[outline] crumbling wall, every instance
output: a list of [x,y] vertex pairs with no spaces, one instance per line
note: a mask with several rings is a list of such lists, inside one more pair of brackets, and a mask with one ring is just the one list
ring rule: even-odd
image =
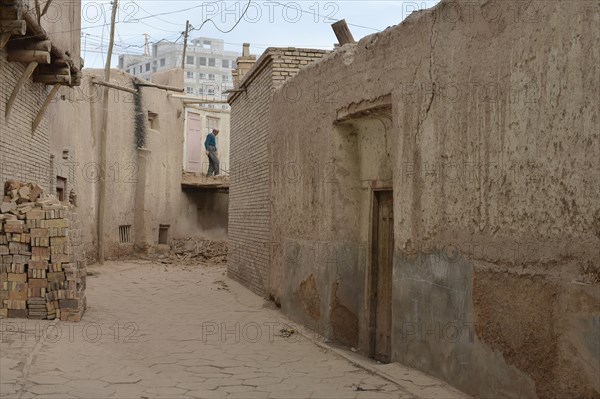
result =
[[[331,164],[331,179],[304,178],[273,186],[272,207],[273,233],[285,243],[298,243],[302,255],[309,254],[316,241],[326,241],[338,248],[344,242],[357,248],[355,258],[336,257],[338,268],[316,262],[291,262],[285,251],[274,257],[273,269],[283,268],[284,279],[271,289],[282,292],[282,307],[294,319],[305,322],[316,313],[306,311],[300,287],[307,277],[314,274],[319,298],[332,298],[332,288],[357,292],[361,302],[353,308],[349,299],[339,301],[358,316],[359,350],[369,354],[369,330],[367,289],[370,239],[363,231],[370,226],[370,208],[360,199],[385,183],[387,170],[381,168],[375,177],[357,178],[361,172],[351,169],[349,159],[355,159],[357,168],[377,165],[383,155],[361,156],[361,151],[376,138],[361,144],[354,129],[340,129],[340,123],[368,118],[383,101],[389,103],[391,120],[386,129],[394,194],[394,239],[392,359],[445,379],[469,393],[485,397],[598,397],[600,390],[599,308],[599,202],[600,116],[597,104],[600,92],[599,73],[600,7],[596,2],[494,2],[442,1],[436,8],[411,14],[402,24],[343,47],[319,62],[308,66],[274,93],[270,114],[272,163],[292,165],[306,177],[315,164]],[[339,272],[356,264],[354,278],[340,278]],[[321,311],[317,324],[331,326],[330,314]],[[351,153],[344,141],[358,140],[359,154]],[[315,98],[313,87],[330,88]],[[347,232],[352,229],[362,230],[356,237]],[[303,94],[290,99],[291,89]],[[366,133],[377,130],[367,124]]]
[[[172,239],[179,223],[188,223],[180,220],[181,209],[186,209],[191,205],[190,200],[181,189],[181,181],[183,162],[183,105],[180,99],[168,97],[168,91],[143,86],[140,90],[141,100],[137,106],[133,93],[109,89],[108,149],[107,172],[106,245],[108,258],[118,258],[133,253],[135,244],[139,250],[150,251],[158,245],[160,227],[168,228],[168,240]],[[92,84],[92,79],[103,80],[103,70],[85,70],[81,88],[71,91],[61,89],[61,97],[51,104],[48,112],[53,115],[50,122],[51,151],[54,157],[53,180],[56,176],[67,177],[68,192],[73,189],[77,196],[77,210],[82,220],[82,238],[86,254],[91,262],[96,259],[98,240],[97,234],[100,163],[100,140],[103,87]],[[111,82],[127,88],[134,88],[131,75],[116,70],[111,72]],[[129,226],[129,243],[121,243],[119,226]],[[186,231],[192,236],[202,236],[203,229],[197,224],[193,230],[189,225]],[[137,132],[141,129],[145,137],[143,147],[138,148]],[[156,114],[154,128],[149,121],[148,112]],[[136,118],[136,111],[141,108],[141,118]],[[168,76],[180,76],[169,71]]]

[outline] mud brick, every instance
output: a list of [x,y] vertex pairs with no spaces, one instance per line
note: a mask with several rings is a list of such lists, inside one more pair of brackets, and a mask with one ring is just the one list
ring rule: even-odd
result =
[[25,309],[19,310],[13,309],[9,309],[8,312],[8,318],[21,318],[26,319],[28,314],[27,310]]
[[0,286],[3,283],[8,282],[8,274],[6,273],[0,273]]
[[48,237],[48,229],[44,228],[34,228],[30,229],[31,238],[44,238]]
[[36,247],[48,247],[50,244],[50,239],[47,237],[36,238],[38,237],[31,239],[31,246]]
[[10,299],[6,301],[8,310],[9,309],[20,310],[26,309],[27,308],[27,304],[26,300],[18,300]]
[[22,255],[12,255],[12,263],[21,264],[26,264],[30,262],[30,256]]
[[9,255],[10,253],[10,247],[7,245],[0,245],[0,255]]
[[4,231],[7,233],[22,233],[24,228],[24,222],[22,221],[16,220],[18,221],[7,221],[4,226]]
[[48,260],[50,259],[50,253],[49,248],[45,247],[32,247],[32,254],[31,258],[33,261]]
[[47,313],[34,313],[30,311],[29,310],[27,319],[40,320],[46,320],[47,318]]
[[45,279],[29,279],[28,282],[29,287],[38,288],[47,288],[48,286],[48,281]]
[[27,281],[27,274],[21,273],[15,274],[17,273],[9,273],[8,276],[8,281],[11,282],[26,283]]
[[66,278],[64,272],[55,272],[51,273],[48,273],[47,276],[48,281],[52,283],[57,282],[61,282],[65,281]]
[[22,291],[17,291],[9,290],[9,300],[26,301],[28,297],[28,291],[27,288],[24,292]]
[[63,264],[59,262],[54,262],[56,263],[52,263],[49,267],[49,271],[52,272],[60,272],[64,270],[63,268]]
[[7,270],[8,273],[21,274],[25,273],[26,267],[24,264],[11,264],[8,271]]
[[28,290],[28,299],[31,298],[36,298],[47,295],[46,294],[46,288],[31,288],[31,286]]
[[46,270],[29,269],[27,273],[29,279],[46,279],[47,274]]
[[43,219],[45,218],[45,214],[44,210],[40,209],[36,209],[34,210],[30,210],[30,211],[26,213],[26,218],[29,220],[38,220]]
[[8,240],[6,236],[6,234],[0,234],[0,245],[8,245]]
[[28,267],[29,269],[46,270],[48,269],[48,261],[43,260],[41,261],[30,261],[28,265]]
[[10,236],[9,241],[12,242],[20,242],[21,240],[21,233],[12,233]]
[[43,227],[52,228],[67,228],[69,225],[69,221],[65,219],[53,219],[51,220],[46,220],[41,223]]
[[82,318],[84,311],[85,310],[75,311],[75,312],[60,310],[60,320],[64,322],[80,322]]
[[68,263],[70,260],[70,255],[61,253],[51,254],[51,262],[54,263]]
[[27,303],[31,306],[40,305],[44,307],[45,310],[46,306],[46,302],[47,303],[44,297],[30,297],[32,298],[28,298]]
[[53,237],[50,239],[52,247],[53,246],[56,245],[60,245],[69,243],[69,241],[68,237]]
[[83,306],[83,300],[77,299],[61,299],[59,302],[60,305],[60,309],[63,310],[67,309],[76,310]]
[[4,308],[0,308],[0,319],[7,318],[8,318],[8,309]]
[[30,244],[31,240],[31,237],[29,233],[24,233],[22,234],[21,235],[21,241],[19,241],[23,244]]
[[[5,289],[0,289],[0,303],[3,304],[5,300],[8,300],[9,298],[9,291]],[[8,289],[8,286],[7,287]]]

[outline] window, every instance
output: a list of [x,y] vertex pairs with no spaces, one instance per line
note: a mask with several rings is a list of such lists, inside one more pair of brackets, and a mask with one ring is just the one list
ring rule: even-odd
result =
[[193,88],[188,86],[187,88],[186,86],[186,90],[187,94],[194,94],[194,90]]
[[229,60],[227,60],[223,59],[222,62],[222,67],[225,68],[229,68]]
[[229,76],[227,75],[222,75],[222,81],[224,82],[228,82],[229,80]]
[[130,73],[130,69],[128,69],[125,71],[129,74]]
[[129,243],[131,242],[130,231],[131,226],[129,225],[121,225],[123,226],[119,226],[119,242],[122,243]]
[[227,105],[222,105],[221,109],[222,108],[224,110],[228,109],[227,108]]
[[160,66],[163,67],[165,66],[165,58],[161,58],[163,59],[160,59]]
[[146,72],[150,71],[150,67],[151,65],[150,63],[146,63],[145,68]]
[[213,88],[208,88],[208,95],[214,95],[215,93],[215,89]]
[[202,87],[201,86],[198,90],[199,95],[203,95],[204,93],[204,88]]
[[199,78],[201,79],[205,79],[206,75],[203,73],[199,73]]
[[214,67],[216,64],[215,65],[216,60],[213,58],[209,58],[208,61],[208,66],[210,66]]
[[215,80],[215,75],[213,74],[208,74],[208,80],[212,80],[211,81]]
[[202,66],[206,66],[207,64],[207,58],[205,57],[199,57],[198,60],[198,64]]
[[189,71],[186,74],[187,78],[193,79],[194,77],[194,73]]
[[218,118],[211,117],[207,117],[206,120],[207,131],[211,133],[212,129],[220,129],[220,119]]
[[143,72],[143,68],[141,64],[139,67],[139,73],[142,73]]
[[211,41],[209,41],[205,40],[204,42],[203,40],[203,48],[211,48],[211,43],[212,45]]
[[57,176],[56,185],[56,195],[59,201],[64,202],[66,199],[65,194],[66,196],[66,190],[67,182],[66,178],[64,178]]
[[168,243],[168,239],[169,225],[160,225],[159,228],[159,239],[158,241],[159,245],[167,245]]
[[187,56],[186,59],[186,63],[189,64],[194,64],[194,56]]
[[148,118],[149,124],[151,129],[155,130],[159,130],[159,121],[158,114],[150,111],[148,111]]

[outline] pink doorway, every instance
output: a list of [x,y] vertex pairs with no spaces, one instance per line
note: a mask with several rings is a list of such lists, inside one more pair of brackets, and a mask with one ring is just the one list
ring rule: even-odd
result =
[[204,154],[204,150],[202,140],[203,136],[202,131],[202,120],[200,116],[190,112],[188,113],[186,147],[186,164],[185,171],[188,172],[198,173],[202,172],[202,157]]

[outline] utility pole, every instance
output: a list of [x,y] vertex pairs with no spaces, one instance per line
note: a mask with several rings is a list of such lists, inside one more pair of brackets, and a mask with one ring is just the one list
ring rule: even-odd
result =
[[189,24],[189,20],[187,20],[186,23],[186,28],[184,34],[184,43],[182,60],[182,64],[181,68],[185,71],[186,56],[187,44],[188,38]]
[[144,32],[145,42],[144,51],[144,55],[148,56],[150,55],[149,40],[149,34],[145,33]]
[[[100,154],[101,162],[99,196],[98,219],[98,260],[100,264],[104,264],[105,250],[105,232],[106,184],[107,160],[107,132],[109,105],[109,87],[105,86],[103,94],[103,113],[101,134],[100,139],[101,143]],[[105,75],[104,79],[106,83],[110,83],[110,74],[112,53],[114,44],[115,25],[116,15],[118,7],[118,0],[113,0],[112,5],[111,24],[109,44],[105,68]]]

